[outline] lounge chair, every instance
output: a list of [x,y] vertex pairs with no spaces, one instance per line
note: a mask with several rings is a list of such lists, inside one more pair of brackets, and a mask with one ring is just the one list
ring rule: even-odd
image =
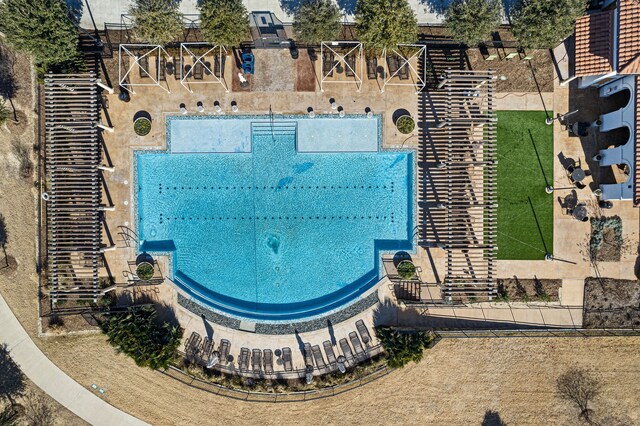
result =
[[327,360],[330,366],[335,366],[337,362],[335,354],[333,350],[333,346],[330,341],[324,341],[323,344],[324,350],[327,356]]
[[239,356],[238,363],[240,371],[244,371],[248,370],[249,366],[250,349],[246,348],[241,348],[241,351]]
[[214,345],[214,341],[212,340],[207,337],[204,338],[201,348],[201,356],[204,360],[208,359],[210,355],[213,350]]
[[226,56],[222,55],[220,61],[220,57],[218,55],[214,56],[214,75],[219,78],[223,77],[224,75],[224,71],[226,59]]
[[398,76],[401,80],[407,80],[409,77],[409,62],[402,59],[403,65],[399,67]]
[[158,77],[159,81],[165,81],[166,79],[166,60],[163,56],[158,63]]
[[319,345],[314,345],[311,350],[314,358],[316,367],[320,370],[326,369],[326,365],[320,349]]
[[182,66],[181,61],[177,58],[175,58],[173,62],[173,71],[174,79],[179,81],[182,77],[181,72]]
[[359,338],[356,332],[352,332],[350,333],[349,334],[349,339],[355,351],[357,357],[363,358],[365,353]]
[[188,358],[196,358],[200,351],[200,346],[202,338],[197,332],[193,332],[189,338],[185,343],[185,352]]
[[285,371],[289,372],[293,370],[292,361],[292,353],[290,347],[286,347],[282,349],[282,358]]
[[335,63],[335,59],[333,53],[331,52],[323,52],[323,63],[322,61],[323,67],[322,72],[323,76],[333,77],[333,71]]
[[312,355],[311,346],[309,343],[305,343],[304,346],[304,351],[305,365],[313,365],[313,359]]
[[347,77],[353,77],[357,74],[355,73],[356,63],[356,59],[355,55],[351,54],[353,55],[348,55],[345,59],[345,61],[347,65],[345,68],[345,73]]
[[195,80],[201,80],[203,79],[203,75],[204,69],[203,64],[199,61],[198,61],[194,64],[193,69],[193,76]]
[[225,339],[221,339],[219,346],[220,358],[220,362],[223,363],[227,363],[228,357],[229,357],[230,347],[230,343],[229,341]]
[[251,362],[252,360],[252,369],[254,374],[261,374],[262,360],[262,351],[259,349],[253,349]]
[[368,344],[372,342],[372,339],[367,327],[366,326],[363,320],[358,320],[355,325],[360,336],[365,344]]
[[141,78],[147,78],[150,76],[149,71],[149,63],[148,56],[144,56],[138,60],[139,69],[139,73]]
[[343,354],[349,363],[351,364],[355,363],[354,361],[354,357],[350,346],[346,338],[344,338],[339,340],[339,345],[343,353]]
[[377,57],[368,57],[366,58],[367,70],[367,74],[369,79],[374,79],[374,81],[377,77],[377,67],[378,69]]
[[389,55],[391,56],[387,56],[386,60],[388,69],[388,75],[390,76],[394,75],[399,68],[399,66],[398,59],[396,55]]
[[266,374],[273,374],[274,370],[273,369],[273,354],[272,350],[266,348],[263,352],[263,356],[264,370]]

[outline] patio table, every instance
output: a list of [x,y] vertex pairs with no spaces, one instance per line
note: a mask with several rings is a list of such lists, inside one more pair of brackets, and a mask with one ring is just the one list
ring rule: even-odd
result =
[[571,179],[575,182],[580,182],[585,179],[586,175],[586,174],[584,170],[578,167],[579,168],[575,168],[571,174]]
[[575,208],[572,213],[575,219],[576,219],[580,221],[586,221],[584,220],[588,218],[587,214],[588,214],[586,206],[584,204],[580,204],[575,207]]

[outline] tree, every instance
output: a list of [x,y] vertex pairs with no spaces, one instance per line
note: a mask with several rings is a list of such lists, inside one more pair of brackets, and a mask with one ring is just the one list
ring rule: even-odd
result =
[[8,400],[11,405],[15,405],[15,398],[21,395],[25,388],[24,377],[19,367],[10,356],[8,348],[6,344],[2,344],[0,347],[0,397]]
[[355,15],[356,27],[360,41],[375,51],[381,51],[386,48],[392,48],[401,43],[412,43],[416,41],[417,35],[417,23],[415,15],[407,0],[357,0]]
[[513,34],[522,48],[532,48],[549,49],[554,47],[573,32],[576,19],[585,13],[587,4],[586,0],[520,0],[513,10],[511,16]]
[[591,376],[584,370],[574,368],[561,375],[557,380],[557,390],[561,398],[565,399],[576,404],[580,410],[580,417],[586,421],[591,423],[591,417],[592,411],[589,407],[589,403],[591,402],[599,395],[601,387],[599,380]]
[[298,39],[305,43],[318,45],[323,41],[336,40],[342,26],[341,21],[341,13],[337,5],[330,0],[308,0],[296,10],[295,14],[293,27]]
[[386,353],[388,366],[394,368],[398,368],[402,367],[411,361],[418,362],[422,359],[424,350],[429,346],[432,341],[432,337],[426,332],[406,332],[388,327],[376,327],[376,334]]
[[128,14],[132,15],[135,22],[134,33],[137,38],[148,42],[152,44],[165,45],[181,35],[183,30],[183,15],[179,11],[179,0],[136,0],[130,9]]
[[248,11],[241,0],[201,0],[198,5],[201,17],[201,31],[204,38],[207,42],[228,47],[236,46],[246,39],[249,33]]
[[0,426],[18,426],[19,422],[18,415],[13,406],[7,404],[0,413]]
[[78,47],[79,38],[77,30],[70,18],[68,8],[64,0],[4,0],[0,5],[0,29],[6,36],[8,42],[17,49],[32,54],[35,58],[36,62],[46,68],[51,65],[71,62],[79,58]]
[[502,17],[502,6],[500,0],[455,0],[445,12],[445,24],[450,35],[454,38],[461,41],[470,47],[476,46],[490,38],[492,32],[500,25]]
[[173,356],[175,349],[179,346],[182,335],[182,329],[167,322],[160,323],[157,318],[157,313],[155,308],[151,306],[145,306],[141,308],[131,308],[126,311],[107,315],[101,322],[101,328],[108,337],[109,342],[123,352],[133,358],[137,365],[149,367],[153,369],[166,368]]
[[10,118],[11,116],[11,111],[6,105],[6,101],[2,99],[0,99],[0,126],[4,125]]

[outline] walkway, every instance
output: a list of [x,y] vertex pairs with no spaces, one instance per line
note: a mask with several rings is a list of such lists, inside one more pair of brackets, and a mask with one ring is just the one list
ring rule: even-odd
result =
[[25,330],[14,315],[2,296],[0,294],[0,343],[6,343],[12,357],[27,377],[45,392],[75,414],[92,425],[143,425],[147,424],[105,402],[68,376],[47,358],[31,339]]

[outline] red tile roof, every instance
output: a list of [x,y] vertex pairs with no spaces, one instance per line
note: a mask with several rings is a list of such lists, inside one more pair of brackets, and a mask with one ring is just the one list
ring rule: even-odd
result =
[[576,76],[586,76],[610,73],[613,69],[612,51],[613,53],[613,34],[614,10],[608,10],[583,16],[576,21],[575,63]]
[[619,13],[618,52],[618,72],[622,74],[640,74],[640,1],[636,0],[620,0]]

